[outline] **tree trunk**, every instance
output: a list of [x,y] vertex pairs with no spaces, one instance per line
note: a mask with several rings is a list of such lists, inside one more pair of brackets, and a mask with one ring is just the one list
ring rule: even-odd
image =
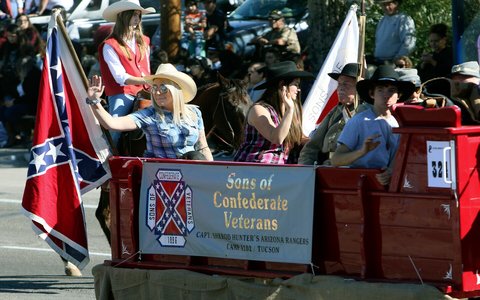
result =
[[310,14],[309,19],[309,28],[310,32],[309,39],[307,42],[308,48],[308,61],[310,64],[313,72],[318,72],[322,65],[333,43],[350,7],[350,1],[342,0],[308,0],[308,6]]
[[161,1],[160,23],[161,27],[161,49],[165,50],[168,54],[168,57],[172,58],[176,56],[179,48],[179,43],[181,35],[181,0],[168,0],[164,1]]

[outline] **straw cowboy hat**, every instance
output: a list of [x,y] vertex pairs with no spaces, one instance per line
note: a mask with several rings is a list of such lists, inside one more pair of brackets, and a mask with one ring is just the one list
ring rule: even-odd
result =
[[176,83],[180,88],[183,94],[185,103],[190,102],[195,96],[197,91],[197,87],[193,79],[188,75],[184,73],[177,70],[172,64],[167,63],[165,64],[160,64],[156,71],[154,75],[145,76],[144,79],[152,85],[154,79],[167,79],[172,81]]
[[110,22],[115,22],[118,14],[124,11],[132,10],[136,10],[141,11],[142,15],[145,14],[154,13],[156,9],[152,7],[144,8],[139,4],[139,0],[123,0],[114,3],[109,6],[103,11],[102,16],[104,19]]
[[313,73],[298,70],[298,69],[295,63],[291,61],[284,61],[282,62],[276,63],[266,68],[266,72],[267,76],[266,82],[254,88],[254,90],[259,90],[267,88],[267,87],[284,79],[304,78],[305,79],[314,79]]
[[370,95],[370,90],[374,88],[377,84],[384,84],[388,83],[396,86],[400,95],[399,102],[402,102],[409,98],[415,89],[415,85],[409,81],[400,81],[398,73],[390,66],[386,65],[380,65],[375,71],[371,78],[359,81],[356,86],[357,91],[361,99],[368,103],[373,104],[374,100]]
[[333,79],[337,81],[341,74],[342,75],[355,78],[356,79],[358,75],[359,67],[358,63],[347,63],[343,68],[340,73],[328,73],[328,75]]

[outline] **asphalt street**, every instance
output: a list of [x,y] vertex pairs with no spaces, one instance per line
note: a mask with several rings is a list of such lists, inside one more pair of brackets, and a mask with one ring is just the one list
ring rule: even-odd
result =
[[0,299],[95,299],[94,280],[91,270],[94,266],[110,258],[110,248],[102,232],[94,215],[99,195],[99,190],[88,192],[83,198],[86,217],[90,258],[90,262],[82,271],[83,277],[69,277],[64,274],[63,264],[59,257],[48,245],[45,241],[35,235],[28,218],[24,216],[21,210],[21,201],[25,184],[29,155],[27,149],[0,149]]

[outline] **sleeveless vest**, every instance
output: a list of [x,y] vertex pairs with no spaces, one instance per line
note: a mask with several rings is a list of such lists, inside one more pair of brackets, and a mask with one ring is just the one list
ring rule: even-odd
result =
[[[117,83],[112,75],[103,55],[103,48],[105,44],[107,44],[112,47],[117,54],[123,67],[124,67],[127,74],[136,77],[142,77],[150,74],[149,67],[149,61],[146,56],[148,53],[141,54],[138,44],[135,44],[136,50],[135,55],[133,52],[127,45],[123,50],[117,40],[111,37],[106,40],[100,45],[98,49],[101,73],[105,87],[105,94],[108,96],[119,94],[124,94],[135,95],[145,87],[141,85],[128,85],[122,86]],[[150,41],[148,37],[144,36],[143,39],[146,45],[149,46]],[[124,54],[125,49],[130,53],[130,59]]]

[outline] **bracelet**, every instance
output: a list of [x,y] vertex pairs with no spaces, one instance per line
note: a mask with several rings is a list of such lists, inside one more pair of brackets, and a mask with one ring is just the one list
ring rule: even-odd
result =
[[99,103],[100,103],[100,99],[96,99],[92,100],[87,97],[86,100],[86,104],[91,105],[95,105]]

